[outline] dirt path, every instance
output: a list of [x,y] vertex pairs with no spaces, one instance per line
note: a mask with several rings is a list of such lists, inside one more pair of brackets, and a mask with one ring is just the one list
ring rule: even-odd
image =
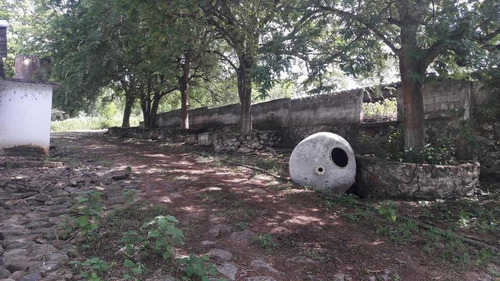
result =
[[[339,202],[327,201],[312,191],[295,187],[287,183],[279,182],[269,176],[258,174],[247,168],[223,165],[208,156],[200,156],[201,149],[179,145],[162,145],[149,141],[130,141],[114,138],[101,134],[79,133],[54,134],[53,141],[57,148],[72,147],[70,157],[77,162],[93,165],[105,163],[113,170],[122,170],[129,166],[132,171],[132,184],[137,184],[141,199],[165,207],[179,220],[187,241],[181,249],[181,254],[193,253],[198,255],[207,254],[211,257],[210,261],[217,265],[221,276],[230,280],[424,280],[495,280],[482,271],[446,262],[424,251],[423,245],[394,243],[386,239],[367,223],[357,221],[354,207]],[[370,220],[370,214],[360,214],[366,222]],[[155,276],[147,280],[166,280]],[[345,213],[353,214],[346,219]]]

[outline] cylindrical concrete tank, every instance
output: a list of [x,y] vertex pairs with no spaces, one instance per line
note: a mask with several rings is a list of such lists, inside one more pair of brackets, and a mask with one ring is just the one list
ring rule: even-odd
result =
[[337,134],[326,132],[321,132],[312,135],[301,141],[294,149],[290,157],[289,166],[291,178],[297,184],[310,187],[316,190],[331,193],[342,193],[348,190],[355,180],[356,168],[355,156],[352,148],[346,140]]

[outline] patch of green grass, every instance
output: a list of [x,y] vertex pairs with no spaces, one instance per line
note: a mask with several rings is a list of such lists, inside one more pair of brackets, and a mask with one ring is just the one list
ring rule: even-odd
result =
[[377,228],[377,233],[381,235],[386,236],[389,240],[399,244],[404,244],[412,242],[417,240],[418,231],[418,227],[416,223],[412,221],[405,221],[407,222],[389,223],[386,225],[381,226]]
[[448,224],[448,228],[455,229],[466,229],[483,233],[495,234],[500,232],[500,205],[497,200],[486,200],[482,201],[476,200],[465,199],[461,200],[453,201],[434,202],[423,205],[420,210],[423,216],[437,223],[444,223]]
[[56,132],[76,131],[79,130],[99,130],[104,128],[101,118],[97,117],[78,117],[76,118],[72,118],[60,121],[52,121],[51,126],[51,131]]
[[366,211],[359,209],[361,208],[356,207],[354,211],[355,212],[345,212],[341,214],[341,218],[342,217],[348,221],[354,222],[358,222],[366,218],[368,214]]
[[329,253],[325,250],[320,248],[307,248],[309,249],[305,249],[300,252],[300,256],[306,257],[316,261],[325,261],[330,259],[331,257]]
[[423,247],[423,250],[428,253],[438,257],[443,260],[458,264],[461,264],[469,266],[481,267],[493,262],[498,262],[500,256],[499,254],[488,249],[480,249],[469,246],[471,245],[466,244],[457,238],[449,231],[443,231],[436,228],[433,228],[425,232],[424,239],[425,243]]
[[219,202],[223,200],[227,197],[227,194],[224,193],[220,191],[203,191],[205,192],[198,193],[194,196],[205,202],[210,203]]
[[[121,115],[117,115],[112,118],[108,119],[104,117],[99,117],[81,116],[60,121],[51,121],[51,132],[65,132],[69,131],[90,130],[97,130],[106,129],[113,126],[121,126]],[[131,126],[139,126],[140,117],[131,117],[130,124],[131,122]]]
[[251,240],[253,244],[258,246],[263,249],[268,254],[272,252],[277,246],[276,242],[274,240],[273,236],[269,233],[259,233],[261,234],[256,234],[252,236]]
[[224,217],[238,220],[243,221],[248,221],[252,220],[255,216],[257,212],[253,209],[249,207],[245,206],[245,204],[241,201],[234,201],[236,202],[229,203],[226,208],[222,211]]
[[236,224],[236,228],[241,231],[243,231],[247,229],[249,225],[249,223],[247,222],[237,222]]

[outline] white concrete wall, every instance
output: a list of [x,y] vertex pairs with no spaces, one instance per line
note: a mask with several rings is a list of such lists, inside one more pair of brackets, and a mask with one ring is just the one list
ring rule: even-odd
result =
[[43,149],[44,153],[48,154],[50,143],[50,135],[51,115],[52,95],[53,85],[48,85],[9,81],[10,80],[0,80],[0,154],[4,154],[4,149],[19,146],[31,146]]

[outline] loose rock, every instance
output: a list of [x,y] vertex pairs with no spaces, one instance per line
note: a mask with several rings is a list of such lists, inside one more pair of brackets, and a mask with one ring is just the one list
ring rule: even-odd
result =
[[262,260],[255,260],[251,262],[251,265],[256,268],[260,268],[265,269],[273,273],[279,274],[279,271],[270,266],[267,262],[265,262]]
[[238,270],[237,266],[232,263],[229,263],[227,262],[217,267],[217,271],[223,275],[231,280],[235,280],[236,279],[236,275],[238,271]]
[[216,258],[222,261],[228,261],[232,259],[233,258],[233,254],[227,251],[220,249],[211,249],[207,254],[208,256]]

